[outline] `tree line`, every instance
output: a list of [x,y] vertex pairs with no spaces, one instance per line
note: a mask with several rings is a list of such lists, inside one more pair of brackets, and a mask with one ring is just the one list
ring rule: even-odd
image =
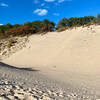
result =
[[89,26],[95,24],[96,24],[100,25],[100,15],[99,13],[97,17],[92,16],[78,17],[72,17],[68,19],[66,18],[61,19],[58,23],[56,29],[57,30],[62,31],[67,29],[70,28],[82,26]]
[[28,22],[28,21],[24,23],[24,25],[17,24],[13,25],[9,24],[3,25],[0,26],[0,37],[1,39],[6,37],[15,36],[22,36],[30,34],[35,34],[39,33],[37,34],[45,33],[51,31],[49,32],[54,31],[55,23],[52,21],[50,21],[46,19],[42,21],[38,21]]
[[11,36],[17,36],[21,35],[22,36],[30,34],[39,34],[53,31],[57,30],[58,31],[62,31],[67,29],[70,28],[89,25],[95,24],[99,24],[100,26],[100,15],[99,13],[97,17],[92,16],[78,17],[72,17],[68,19],[66,18],[61,19],[58,23],[57,25],[52,21],[50,21],[46,19],[42,21],[36,21],[30,22],[28,21],[24,23],[24,25],[17,24],[13,25],[9,24],[3,25],[0,26],[0,38],[3,38]]

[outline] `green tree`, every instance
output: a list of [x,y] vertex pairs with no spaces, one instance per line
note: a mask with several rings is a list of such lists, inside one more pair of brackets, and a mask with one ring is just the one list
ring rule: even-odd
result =
[[67,18],[64,18],[60,20],[57,26],[57,29],[64,27],[68,25],[68,21]]
[[32,26],[32,23],[28,21],[24,23],[24,26]]
[[8,29],[13,28],[13,25],[12,25],[9,23],[5,25],[5,29]]
[[98,14],[97,19],[97,23],[100,24],[100,14]]
[[43,25],[44,31],[53,31],[55,26],[55,23],[52,21],[50,21],[46,19],[43,21]]
[[15,24],[14,26],[13,24],[13,28],[17,28],[23,25],[18,24]]
[[32,28],[35,28],[36,32],[42,32],[43,24],[43,22],[41,21],[35,21],[33,22],[32,23]]

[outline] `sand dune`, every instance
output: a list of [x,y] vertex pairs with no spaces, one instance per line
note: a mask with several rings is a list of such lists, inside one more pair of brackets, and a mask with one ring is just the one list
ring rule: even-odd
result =
[[93,88],[100,89],[100,85],[99,87],[100,81],[100,77],[99,79],[100,73],[100,26],[93,26],[95,25],[92,26],[83,28],[81,27],[75,28],[71,30],[67,30],[63,32],[51,32],[41,36],[42,35],[34,35],[29,37],[29,43],[27,43],[27,47],[18,52],[14,54],[10,57],[4,60],[3,62],[12,65],[21,67],[25,66],[24,67],[34,68],[41,71],[41,73],[42,73],[52,78],[62,82],[67,83],[73,84],[74,81],[74,85],[79,85],[85,84],[92,87]]

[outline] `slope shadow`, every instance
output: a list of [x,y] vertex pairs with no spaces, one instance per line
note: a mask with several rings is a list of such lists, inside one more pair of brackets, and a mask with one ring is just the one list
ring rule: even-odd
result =
[[9,65],[2,62],[0,62],[0,67],[4,67],[7,68],[20,70],[27,71],[38,71],[40,70],[36,70],[31,68],[21,68]]

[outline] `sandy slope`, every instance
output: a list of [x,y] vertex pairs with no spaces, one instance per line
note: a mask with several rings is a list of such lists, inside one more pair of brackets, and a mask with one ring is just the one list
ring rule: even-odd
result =
[[43,74],[48,76],[52,78],[65,83],[69,83],[73,85],[88,85],[94,88],[100,89],[100,85],[99,87],[100,81],[100,26],[91,26],[90,28],[86,27],[84,28],[80,27],[75,29],[69,30],[63,31],[65,32],[59,32],[61,33],[55,32],[49,33],[45,35],[41,36],[42,35],[34,35],[30,37],[30,41],[27,45],[27,47],[20,51],[19,51],[3,61],[4,62],[8,64],[17,66],[22,67],[31,67],[40,70]]

